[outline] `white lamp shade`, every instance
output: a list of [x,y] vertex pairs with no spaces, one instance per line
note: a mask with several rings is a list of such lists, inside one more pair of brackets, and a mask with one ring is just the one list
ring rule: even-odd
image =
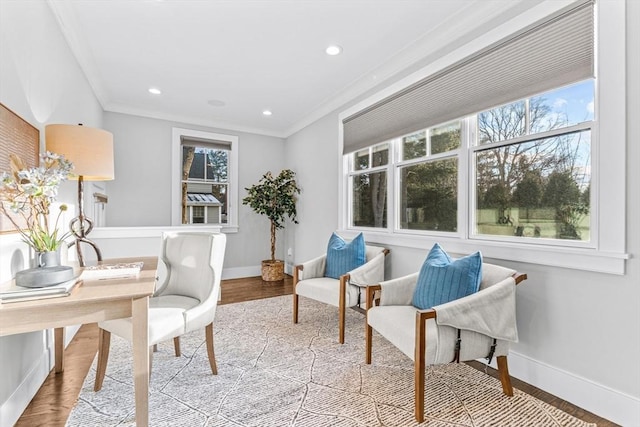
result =
[[114,179],[113,135],[109,132],[100,129],[79,125],[52,124],[45,127],[45,145],[47,151],[62,155],[74,165],[72,172],[76,177],[81,176],[87,181],[102,181]]

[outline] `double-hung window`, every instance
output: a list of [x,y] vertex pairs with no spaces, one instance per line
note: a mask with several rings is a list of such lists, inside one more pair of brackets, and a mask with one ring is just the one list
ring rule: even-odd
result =
[[476,136],[470,143],[473,174],[471,184],[475,196],[471,202],[474,217],[470,234],[480,237],[495,236],[590,242],[591,238],[591,186],[592,130],[594,126],[594,81],[591,79],[484,111],[472,117]]
[[458,172],[459,164],[458,155],[461,142],[461,121],[455,121],[450,123],[423,130],[396,140],[399,159],[397,166],[399,188],[398,201],[398,228],[404,230],[419,230],[455,232],[458,228]]
[[234,136],[187,129],[173,128],[172,178],[172,225],[198,224],[222,226],[226,229],[237,226],[237,152],[238,138]]
[[383,143],[358,151],[350,158],[351,170],[349,181],[352,198],[352,225],[358,227],[387,228],[387,199],[388,187],[389,143]]

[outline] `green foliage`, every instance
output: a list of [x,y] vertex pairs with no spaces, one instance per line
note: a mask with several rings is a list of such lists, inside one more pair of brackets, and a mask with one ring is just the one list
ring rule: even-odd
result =
[[402,176],[403,184],[406,189],[406,208],[421,209],[424,214],[425,222],[421,224],[409,224],[410,228],[416,228],[445,231],[455,231],[457,227],[457,162],[452,159],[446,159],[406,167],[402,169]]
[[287,216],[293,222],[297,224],[296,195],[300,193],[300,189],[295,180],[295,172],[288,169],[280,171],[280,174],[274,177],[270,171],[264,174],[258,183],[246,189],[248,194],[243,200],[243,204],[248,205],[257,213],[265,216],[271,221],[271,260],[275,260],[275,254],[276,230],[284,227],[284,222]]
[[540,174],[534,171],[526,171],[523,180],[517,183],[513,195],[513,200],[519,207],[524,208],[526,213],[525,217],[529,219],[529,209],[539,207],[541,202],[543,189]]
[[543,205],[559,208],[563,205],[577,203],[580,201],[580,189],[569,172],[554,172],[549,175],[542,201]]
[[558,232],[558,237],[568,239],[580,239],[580,234],[577,229],[577,227],[583,217],[589,213],[589,205],[582,203],[582,194],[577,184],[569,172],[554,172],[549,176],[548,181],[543,198],[543,202],[548,206],[554,207],[556,211],[556,218],[560,224],[560,228]]
[[432,134],[430,139],[431,145],[431,154],[443,153],[452,150],[456,149],[460,147],[461,135],[461,131],[459,127],[454,127],[456,128],[446,129],[441,131],[437,133]]

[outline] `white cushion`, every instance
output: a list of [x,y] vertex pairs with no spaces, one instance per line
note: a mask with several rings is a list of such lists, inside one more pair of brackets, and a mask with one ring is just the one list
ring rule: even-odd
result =
[[[396,306],[376,306],[369,309],[367,313],[367,321],[369,325],[412,360],[414,360],[415,350],[415,322],[417,309],[413,306],[400,305]],[[434,319],[427,319],[426,353],[426,365],[448,363],[452,361],[455,353],[455,342],[457,338],[457,329],[447,326],[438,326]],[[493,339],[484,335],[470,331],[463,330],[461,334],[461,340],[460,361],[472,360],[486,357],[489,352]],[[507,355],[509,346],[507,341],[498,340],[494,356]]]
[[[306,297],[331,305],[338,307],[339,305],[340,284],[339,280],[322,276],[321,278],[306,279],[298,282],[295,288],[295,294]],[[345,303],[347,307],[355,306],[358,302],[358,292],[361,290],[356,286],[347,284],[347,289]],[[361,299],[363,303],[365,290],[363,289]]]
[[197,299],[185,296],[179,295],[162,295],[150,298],[149,303],[150,308],[178,308],[184,310],[188,310],[196,306],[200,303]]
[[[185,333],[185,323],[184,314],[186,310],[197,305],[199,301],[192,298],[174,295],[150,298],[149,305],[149,345],[153,345],[159,342],[167,340]],[[132,342],[132,325],[131,318],[118,319],[100,322],[99,327],[126,339]]]

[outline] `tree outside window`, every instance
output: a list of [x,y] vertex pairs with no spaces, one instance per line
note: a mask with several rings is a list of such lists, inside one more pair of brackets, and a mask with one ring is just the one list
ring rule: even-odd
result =
[[[480,113],[477,117],[478,147],[475,152],[476,186],[476,233],[480,235],[494,235],[579,240],[589,241],[590,237],[590,180],[591,122],[593,118],[593,81],[588,81]],[[540,134],[551,135],[540,139]]]
[[[462,193],[475,196],[469,203],[473,224],[468,234],[486,238],[530,238],[589,241],[591,237],[591,136],[594,123],[594,80],[587,80],[582,82],[484,111],[470,117],[419,131],[351,154],[350,172],[351,194],[351,224],[355,227],[387,228],[387,208],[388,194],[393,194],[397,189],[389,188],[387,174],[395,171],[398,192],[396,211],[399,229],[446,232],[457,232],[460,228],[458,223],[459,197],[459,174],[462,169],[472,171],[468,188]],[[461,149],[468,150],[468,156],[460,157]],[[462,128],[469,129],[463,136]]]

